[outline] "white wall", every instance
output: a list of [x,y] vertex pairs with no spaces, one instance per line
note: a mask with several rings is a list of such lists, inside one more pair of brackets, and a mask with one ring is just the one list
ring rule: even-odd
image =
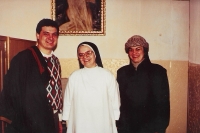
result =
[[189,60],[191,63],[200,64],[200,22],[199,24],[200,20],[200,0],[190,0],[190,47]]
[[[76,58],[76,48],[79,43],[83,41],[91,41],[97,44],[100,50],[102,57],[105,58],[126,59],[127,57],[124,51],[124,44],[128,38],[135,34],[139,34],[146,38],[150,45],[150,58],[153,60],[175,60],[186,61],[188,60],[189,28],[189,1],[160,0],[106,0],[106,36],[60,36],[57,50],[55,52],[59,58]],[[0,24],[0,35],[4,35],[19,38],[35,40],[35,29],[36,25],[40,19],[45,18],[51,18],[51,0],[36,0],[32,1],[26,0],[0,0],[0,17],[1,15]]]

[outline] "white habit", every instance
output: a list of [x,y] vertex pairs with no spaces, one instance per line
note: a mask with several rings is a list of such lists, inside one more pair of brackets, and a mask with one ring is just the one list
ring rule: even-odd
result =
[[119,93],[118,84],[113,74],[109,71],[101,67],[97,66],[93,68],[83,68],[73,72],[69,78],[68,83],[66,87],[64,98],[63,115],[63,120],[67,120],[67,133],[117,133],[115,121],[119,119],[120,111],[119,112],[120,102],[120,97]]

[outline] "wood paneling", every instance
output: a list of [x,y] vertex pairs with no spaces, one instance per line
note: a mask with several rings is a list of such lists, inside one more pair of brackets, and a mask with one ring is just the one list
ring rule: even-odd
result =
[[187,132],[190,133],[200,133],[200,66],[199,64],[195,64],[191,63],[189,65],[189,78],[188,95],[188,115],[187,128]]
[[3,86],[3,78],[7,71],[10,66],[10,62],[15,55],[19,52],[31,46],[36,45],[36,41],[27,40],[23,39],[14,38],[5,36],[0,36],[0,61],[1,65],[0,70],[0,88],[1,86],[0,90],[2,90]]

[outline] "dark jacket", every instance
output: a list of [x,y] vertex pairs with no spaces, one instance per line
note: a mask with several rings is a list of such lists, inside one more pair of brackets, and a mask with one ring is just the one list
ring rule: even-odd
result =
[[117,123],[118,128],[120,133],[143,133],[164,132],[169,124],[170,111],[169,96],[169,86],[166,71],[163,67],[157,64],[152,64],[148,58],[139,64],[136,71],[132,63],[126,66],[121,67],[117,72],[117,80],[119,84],[120,93],[121,99],[121,105],[120,109],[121,113],[119,121]]
[[11,131],[15,133],[55,133],[55,127],[53,115],[53,111],[51,106],[48,102],[47,97],[46,85],[50,78],[50,76],[47,69],[47,65],[41,53],[37,47],[33,45],[32,49],[33,48],[37,55],[44,69],[44,73],[40,73],[38,65],[33,55],[29,49],[23,51],[19,53],[12,59],[10,67],[5,76],[3,90],[0,96],[0,115],[9,118],[13,122],[8,126],[6,130]]

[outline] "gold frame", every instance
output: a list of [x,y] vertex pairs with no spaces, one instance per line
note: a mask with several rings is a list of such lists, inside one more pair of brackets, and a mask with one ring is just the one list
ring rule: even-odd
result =
[[[78,35],[82,36],[80,35],[85,36],[105,36],[105,0],[100,0],[101,2],[101,25],[99,30],[97,31],[92,30],[94,31],[69,31],[61,29],[59,30],[59,34],[61,35],[68,36],[66,35],[73,36],[80,36]],[[56,0],[51,0],[51,19],[56,21]]]

